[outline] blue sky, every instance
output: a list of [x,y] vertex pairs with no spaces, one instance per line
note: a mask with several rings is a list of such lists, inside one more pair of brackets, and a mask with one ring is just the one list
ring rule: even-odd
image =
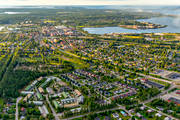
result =
[[0,6],[5,5],[180,5],[180,0],[0,0]]

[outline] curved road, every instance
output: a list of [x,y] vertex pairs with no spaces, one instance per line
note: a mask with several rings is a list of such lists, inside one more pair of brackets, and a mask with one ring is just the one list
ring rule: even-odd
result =
[[18,97],[16,101],[16,111],[15,116],[15,120],[18,120],[19,113],[18,109],[18,105],[19,101],[23,98],[22,97]]

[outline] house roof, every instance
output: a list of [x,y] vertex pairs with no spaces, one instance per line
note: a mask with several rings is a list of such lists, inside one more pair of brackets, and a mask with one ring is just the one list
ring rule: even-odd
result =
[[81,92],[80,91],[76,89],[74,92],[79,96],[81,95]]
[[174,98],[175,97],[171,97],[167,100],[173,102],[177,104],[180,104],[180,99]]

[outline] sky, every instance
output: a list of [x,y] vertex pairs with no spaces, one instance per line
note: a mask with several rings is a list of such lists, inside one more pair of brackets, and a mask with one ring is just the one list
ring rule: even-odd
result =
[[180,5],[180,0],[0,0],[0,6],[7,5],[11,5],[9,6],[16,5]]

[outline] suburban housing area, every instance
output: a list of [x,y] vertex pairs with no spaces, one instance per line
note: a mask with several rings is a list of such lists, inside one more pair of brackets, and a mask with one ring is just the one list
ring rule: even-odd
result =
[[[140,29],[164,29],[167,25],[152,24],[154,23],[139,22],[138,19],[147,19],[153,17],[164,17],[163,15],[150,13],[138,12],[130,12],[118,10],[112,10],[108,12],[104,9],[88,9],[76,7],[59,9],[46,9],[38,8],[34,9],[28,8],[30,13],[26,14],[10,15],[2,14],[2,19],[0,16],[0,23],[4,27],[0,28],[0,119],[5,120],[103,120],[180,120],[180,33],[120,33],[92,34],[84,30],[85,27],[94,27],[119,26],[126,27],[136,25]],[[9,9],[1,10],[0,8],[0,13],[6,10],[11,11]],[[27,10],[18,8],[21,12]]]

